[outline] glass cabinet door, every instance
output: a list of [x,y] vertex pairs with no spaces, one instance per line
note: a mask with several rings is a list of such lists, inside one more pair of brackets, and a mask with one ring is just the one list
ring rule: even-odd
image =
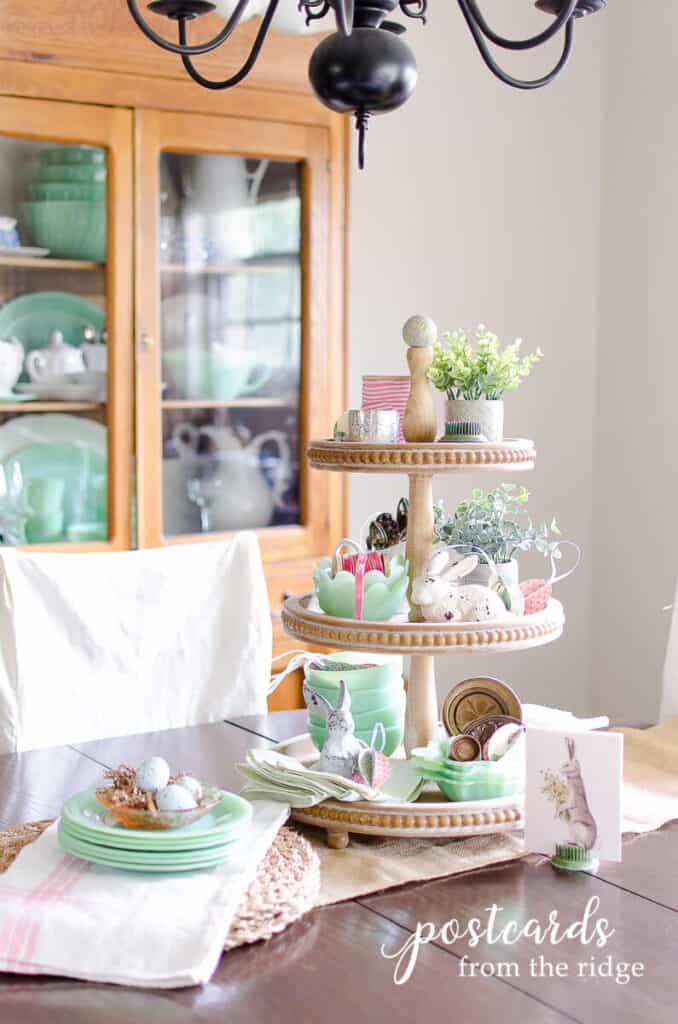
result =
[[[261,543],[275,546],[279,531],[301,551],[311,553],[314,542],[312,508],[319,509],[324,494],[308,488],[304,448],[311,417],[323,418],[324,367],[318,347],[327,292],[327,234],[322,200],[328,170],[321,159],[327,143],[323,130],[233,122],[228,119],[145,113],[141,115],[142,167],[149,178],[141,181],[145,222],[139,234],[143,283],[138,292],[153,299],[142,304],[138,325],[142,339],[139,377],[143,390],[138,418],[146,500],[140,507],[140,543],[172,542],[248,529],[266,530]],[[314,372],[318,381],[318,396],[312,394]],[[153,258],[152,281],[146,265]]]
[[124,112],[38,101],[3,98],[0,108],[0,541],[3,545],[125,547],[130,544],[131,397],[129,296],[131,281],[129,274],[121,273],[116,255],[126,246],[131,253],[131,117]]

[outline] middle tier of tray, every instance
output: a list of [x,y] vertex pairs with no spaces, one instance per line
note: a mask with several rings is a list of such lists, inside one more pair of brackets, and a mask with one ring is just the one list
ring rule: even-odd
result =
[[552,598],[544,610],[535,614],[509,617],[500,622],[457,622],[443,623],[409,622],[404,614],[383,622],[375,622],[338,618],[326,614],[317,608],[314,595],[310,593],[286,599],[282,612],[283,625],[289,634],[304,642],[322,644],[342,649],[428,654],[454,651],[495,653],[541,646],[555,640],[562,634],[565,619],[562,603]]

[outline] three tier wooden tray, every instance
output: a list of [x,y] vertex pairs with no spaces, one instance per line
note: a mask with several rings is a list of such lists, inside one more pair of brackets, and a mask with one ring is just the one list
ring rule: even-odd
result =
[[[281,614],[286,632],[305,642],[366,651],[408,654],[405,751],[424,745],[437,734],[439,716],[434,663],[435,653],[509,652],[546,644],[561,636],[565,619],[561,604],[553,599],[539,614],[519,617],[508,615],[503,622],[437,624],[424,621],[419,609],[410,602],[409,619],[370,622],[326,616],[317,606],[313,593],[287,598]],[[409,441],[401,444],[359,443],[331,440],[311,441],[307,453],[311,466],[317,470],[403,474],[409,477],[409,511],[406,550],[411,581],[424,572],[430,556],[434,525],[432,481],[435,474],[466,472],[521,472],[533,469],[537,453],[531,439],[509,439],[496,443],[457,443]],[[415,834],[437,836],[464,835],[517,828],[523,816],[519,801],[478,801],[472,806],[443,801],[425,793],[418,803],[387,807],[377,804],[347,804],[331,801],[293,812],[295,819],[326,827],[330,846],[346,846],[349,832],[396,836]],[[409,342],[408,359],[412,376],[412,391],[405,418],[405,437],[419,434],[434,415],[425,377],[431,355],[419,342]]]

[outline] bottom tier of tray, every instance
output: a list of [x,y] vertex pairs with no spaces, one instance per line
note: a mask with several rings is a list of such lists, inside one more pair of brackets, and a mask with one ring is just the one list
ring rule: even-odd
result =
[[[390,804],[328,800],[307,808],[293,808],[291,814],[294,820],[326,829],[328,846],[338,849],[348,846],[350,833],[387,837],[463,838],[478,835],[507,832],[522,828],[523,820],[523,799],[521,795],[468,802],[452,802],[443,798],[436,786],[425,790],[415,803]],[[277,744],[275,749],[308,765],[319,756],[307,733]]]

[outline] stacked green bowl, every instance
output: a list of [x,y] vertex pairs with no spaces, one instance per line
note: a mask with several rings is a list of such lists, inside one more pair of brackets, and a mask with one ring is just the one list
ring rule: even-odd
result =
[[462,762],[451,760],[448,756],[450,738],[432,741],[424,748],[415,748],[412,752],[412,760],[423,779],[435,782],[446,797],[455,802],[491,799],[514,795],[522,791],[524,784],[522,753],[517,744],[509,754],[499,760]]
[[[337,664],[337,669],[319,669],[306,666],[305,675],[308,684],[333,706],[337,704],[340,682],[344,681],[351,696],[351,711],[355,724],[355,735],[366,744],[371,744],[375,727],[379,722],[383,725],[386,740],[384,752],[388,757],[402,744],[404,736],[405,714],[405,695],[402,674],[402,656],[367,654],[360,652],[337,652],[322,658],[323,662]],[[309,713],[309,732],[314,745],[321,751],[327,735],[327,721],[322,717]],[[350,665],[370,665],[363,668],[346,668]]]
[[40,152],[40,162],[28,187],[28,201],[22,205],[23,220],[33,243],[49,250],[52,257],[103,262],[106,251],[106,151],[98,147],[72,145],[45,149]]

